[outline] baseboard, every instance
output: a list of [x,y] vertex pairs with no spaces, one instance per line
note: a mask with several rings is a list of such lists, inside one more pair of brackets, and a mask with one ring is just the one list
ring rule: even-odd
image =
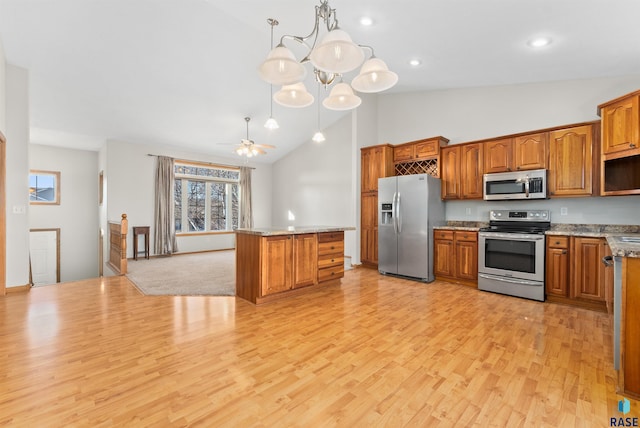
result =
[[29,283],[24,285],[11,287],[6,287],[6,294],[14,293],[29,292],[32,287]]

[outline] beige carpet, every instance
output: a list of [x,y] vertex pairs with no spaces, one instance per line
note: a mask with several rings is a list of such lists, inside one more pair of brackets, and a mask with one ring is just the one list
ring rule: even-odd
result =
[[193,296],[198,295],[231,296],[235,295],[235,250],[226,250],[164,257],[155,257],[148,260],[139,257],[137,261],[129,259],[127,276],[144,295],[184,295]]

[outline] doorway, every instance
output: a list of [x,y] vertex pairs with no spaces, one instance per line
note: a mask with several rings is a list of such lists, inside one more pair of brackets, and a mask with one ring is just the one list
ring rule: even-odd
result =
[[60,282],[60,228],[55,229],[30,229],[30,281],[33,286],[37,286],[54,284]]

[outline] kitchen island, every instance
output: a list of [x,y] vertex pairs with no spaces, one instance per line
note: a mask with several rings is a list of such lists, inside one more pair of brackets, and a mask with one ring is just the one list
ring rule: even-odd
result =
[[240,229],[236,230],[236,295],[257,305],[278,299],[292,296],[320,286],[334,284],[344,276],[344,231],[356,229],[352,227],[308,226],[310,227],[299,227]]

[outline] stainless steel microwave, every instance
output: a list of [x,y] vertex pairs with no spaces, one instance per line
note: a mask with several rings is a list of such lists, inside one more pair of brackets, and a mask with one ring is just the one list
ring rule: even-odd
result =
[[500,173],[484,174],[483,179],[483,200],[504,200],[543,199],[547,198],[547,170],[543,169],[534,170]]

